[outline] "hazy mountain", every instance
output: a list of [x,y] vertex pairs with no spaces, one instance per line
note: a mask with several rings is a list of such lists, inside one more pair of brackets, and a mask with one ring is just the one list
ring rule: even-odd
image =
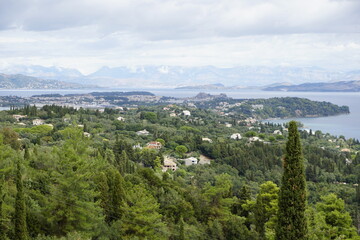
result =
[[330,71],[315,67],[253,67],[245,66],[230,68],[219,68],[211,66],[199,67],[158,66],[147,66],[143,67],[132,68],[124,67],[118,67],[114,68],[104,67],[87,77],[90,82],[104,85],[105,84],[116,86],[150,86],[178,87],[215,84],[220,82],[228,86],[260,86],[272,84],[278,82],[286,82],[290,84],[296,84],[308,82],[323,82],[360,79],[360,71],[342,72]]
[[289,86],[283,85],[271,87],[268,87],[262,90],[271,91],[297,91],[318,92],[359,92],[360,90],[360,81],[339,81],[341,82],[319,83],[306,83],[298,85],[293,85]]
[[215,84],[220,82],[227,86],[264,86],[276,83],[283,82],[290,84],[297,84],[309,82],[332,82],[356,80],[360,80],[360,71],[351,71],[347,72],[335,71],[331,71],[316,67],[286,67],[282,66],[276,67],[252,66],[243,66],[228,68],[220,68],[212,66],[194,67],[164,66],[112,67],[104,66],[92,74],[84,75],[76,69],[72,69],[56,67],[30,66],[19,66],[21,65],[0,69],[7,74],[21,74],[48,79],[54,79],[69,82],[74,82],[84,84],[90,84],[108,87],[139,87],[143,88],[150,87],[178,87]]
[[73,69],[53,66],[51,67],[47,67],[36,65],[24,66],[26,65],[15,65],[13,66],[4,68],[0,68],[0,72],[7,74],[23,74],[23,75],[35,77],[45,79],[50,79],[69,82],[82,82],[82,80],[84,76],[81,72],[76,69]]
[[0,72],[0,88],[7,89],[20,89],[18,88],[25,89],[56,89],[79,88],[83,88],[84,86],[79,84],[60,81],[54,80],[46,80],[34,77],[22,75],[23,74],[1,74]]

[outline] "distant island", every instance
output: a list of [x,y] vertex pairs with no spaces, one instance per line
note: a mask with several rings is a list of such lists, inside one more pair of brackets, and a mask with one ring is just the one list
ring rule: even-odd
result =
[[360,90],[360,81],[339,81],[341,82],[337,82],[315,83],[305,83],[297,85],[282,85],[267,87],[262,90],[269,91],[283,91],[304,92],[359,92]]
[[20,107],[26,105],[33,105],[40,106],[52,104],[77,108],[90,108],[97,109],[112,108],[116,109],[120,107],[135,108],[141,105],[144,106],[170,105],[175,104],[190,107],[196,109],[203,109],[210,110],[224,116],[232,116],[239,119],[250,117],[257,119],[278,118],[303,117],[319,117],[346,114],[350,112],[348,106],[340,106],[327,102],[312,101],[304,98],[289,97],[262,99],[234,99],[223,93],[216,95],[200,92],[195,97],[178,98],[174,97],[158,96],[150,92],[142,91],[134,91],[132,92],[96,92],[81,94],[68,94],[64,95],[58,94],[49,94],[35,95],[28,97],[0,96],[0,106],[4,106]]

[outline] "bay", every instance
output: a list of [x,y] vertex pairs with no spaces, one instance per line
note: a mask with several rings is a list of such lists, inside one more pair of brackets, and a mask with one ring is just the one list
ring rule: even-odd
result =
[[350,109],[350,114],[327,117],[313,118],[304,118],[268,120],[275,123],[282,123],[291,120],[301,121],[306,129],[319,130],[325,133],[329,133],[336,136],[344,135],[347,138],[353,138],[360,139],[360,92],[345,93],[341,92],[272,92],[257,90],[242,89],[238,90],[205,90],[193,89],[189,90],[185,89],[161,89],[157,88],[151,89],[138,89],[120,88],[118,89],[73,89],[67,90],[63,89],[29,90],[0,90],[0,96],[5,96],[9,95],[27,97],[34,95],[56,93],[63,94],[88,93],[98,91],[104,92],[119,91],[148,91],[160,96],[185,97],[190,97],[194,96],[200,92],[204,92],[212,94],[217,94],[224,93],[229,97],[242,99],[257,98],[286,97],[299,97],[317,101],[325,101],[340,105],[347,105]]

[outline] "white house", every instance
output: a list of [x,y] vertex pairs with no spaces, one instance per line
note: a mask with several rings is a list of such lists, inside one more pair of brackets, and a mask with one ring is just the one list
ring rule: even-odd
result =
[[86,137],[90,138],[91,136],[91,134],[87,132],[85,132],[82,134]]
[[240,133],[235,133],[231,135],[230,138],[233,139],[237,140],[242,138],[242,137]]
[[252,108],[255,110],[261,110],[265,107],[264,106],[263,104],[256,104],[252,105]]
[[141,143],[137,143],[139,144],[133,145],[133,149],[141,149],[139,150],[143,149],[140,144]]
[[186,166],[192,165],[196,165],[198,162],[197,158],[193,157],[189,157],[191,158],[183,159],[185,163]]
[[206,141],[210,143],[214,142],[209,138],[202,138],[202,141]]
[[140,135],[145,136],[149,135],[151,133],[145,129],[137,132],[135,133],[140,136]]
[[251,142],[257,142],[255,141],[263,142],[263,140],[256,136],[252,137],[250,137],[249,140]]
[[183,115],[186,116],[191,116],[191,115],[190,111],[186,110],[183,110]]
[[282,132],[280,130],[276,130],[272,133],[278,135],[282,135]]
[[125,118],[124,118],[120,116],[116,119],[120,121],[125,121]]
[[176,113],[170,113],[170,117],[176,117],[177,116]]
[[46,122],[45,121],[41,119],[35,119],[32,121],[33,125],[37,126],[42,125]]

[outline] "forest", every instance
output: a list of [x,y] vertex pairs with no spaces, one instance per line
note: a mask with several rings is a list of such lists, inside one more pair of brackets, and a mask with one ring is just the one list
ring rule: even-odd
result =
[[[289,125],[279,125],[258,121],[245,115],[222,115],[205,107],[191,107],[172,104],[96,110],[48,105],[42,107],[28,106],[0,112],[0,239],[34,239],[39,240],[72,239],[171,239],[175,240],[192,239],[278,239],[278,225],[282,221],[280,205],[284,161],[288,153],[287,142],[291,137]],[[306,184],[304,218],[306,222],[306,239],[360,239],[360,140],[304,129],[298,124]],[[260,100],[237,106],[240,114],[242,107],[263,105],[254,111],[262,110],[264,116],[272,116],[265,103]],[[325,103],[321,114],[327,115],[332,111],[348,111],[348,109],[335,109]],[[293,105],[282,102],[282,111],[294,113]],[[306,105],[310,112],[301,114],[311,114],[313,107]],[[275,99],[266,104],[277,104]]]

